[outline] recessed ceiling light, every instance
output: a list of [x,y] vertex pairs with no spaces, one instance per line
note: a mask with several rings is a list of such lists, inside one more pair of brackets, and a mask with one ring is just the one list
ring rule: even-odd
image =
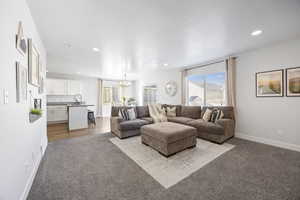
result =
[[98,52],[100,51],[99,48],[94,47],[93,50],[93,51]]
[[169,65],[166,63],[162,65],[167,66]]
[[77,74],[81,74],[81,72],[76,72]]
[[262,30],[256,30],[252,32],[251,35],[253,36],[257,36],[261,34],[262,34]]

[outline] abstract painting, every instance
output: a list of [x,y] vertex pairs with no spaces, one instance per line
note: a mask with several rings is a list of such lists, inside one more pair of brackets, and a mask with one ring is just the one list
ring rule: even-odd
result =
[[17,98],[17,102],[26,102],[27,100],[27,68],[23,66],[18,62],[16,64],[16,87],[17,95],[16,93]]
[[23,29],[22,22],[19,22],[18,28],[18,32],[16,36],[16,47],[17,49],[23,56],[26,55],[27,51],[27,43],[26,39],[23,34]]
[[32,39],[30,39],[28,40],[29,52],[28,60],[29,68],[29,83],[33,85],[38,87],[39,85],[39,55],[38,51],[34,45],[33,44]]
[[259,97],[282,97],[284,93],[283,90],[284,90],[283,83],[283,70],[276,70],[272,71],[260,72],[256,73],[256,96]]
[[287,88],[286,92],[286,96],[291,97],[300,97],[300,67],[295,67],[297,68],[290,68],[286,69],[286,84]]

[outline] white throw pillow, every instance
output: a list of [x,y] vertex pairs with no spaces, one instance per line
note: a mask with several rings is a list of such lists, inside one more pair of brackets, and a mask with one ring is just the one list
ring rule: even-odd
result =
[[207,108],[203,116],[203,120],[207,122],[209,122],[210,121],[213,110]]
[[131,108],[127,110],[129,118],[129,120],[135,120],[136,118],[136,114],[134,108]]
[[173,107],[167,107],[167,116],[170,117],[176,117],[176,107],[175,106]]

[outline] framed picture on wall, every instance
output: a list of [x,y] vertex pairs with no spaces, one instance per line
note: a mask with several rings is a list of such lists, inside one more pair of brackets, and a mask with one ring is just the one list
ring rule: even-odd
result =
[[27,42],[25,37],[23,33],[23,28],[21,20],[18,25],[18,31],[16,37],[16,47],[19,52],[24,56],[26,55],[27,51]]
[[27,100],[27,83],[28,83],[27,79],[28,75],[27,72],[27,68],[23,66],[18,62],[16,62],[16,87],[17,95],[16,93],[17,101],[18,102],[26,102]]
[[284,93],[284,88],[283,83],[284,75],[283,77],[284,71],[285,70],[272,70],[274,71],[270,71],[260,72],[256,73],[256,97],[282,97]]
[[39,79],[40,79],[39,89],[38,90],[39,94],[43,94],[44,93],[45,83],[44,84],[45,81],[43,76],[41,75]]
[[286,96],[289,97],[300,97],[300,67],[296,67],[294,68],[290,68],[286,69]]
[[29,38],[28,43],[28,55],[29,73],[29,83],[33,85],[38,87],[39,85],[39,53],[37,49],[33,43],[31,38],[30,40]]

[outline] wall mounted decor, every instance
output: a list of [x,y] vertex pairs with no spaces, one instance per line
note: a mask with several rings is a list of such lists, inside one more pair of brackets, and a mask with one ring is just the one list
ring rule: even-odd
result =
[[289,97],[300,97],[300,67],[296,67],[294,68],[290,68],[286,69],[286,96]]
[[26,55],[27,51],[27,42],[25,37],[23,33],[23,28],[21,20],[18,25],[18,31],[16,37],[16,47],[19,52],[24,56]]
[[166,83],[165,87],[165,91],[167,95],[171,96],[175,96],[177,92],[177,83],[174,81],[170,81]]
[[18,62],[16,62],[16,87],[17,95],[16,93],[17,101],[18,102],[26,102],[27,100],[27,83],[28,83],[27,79],[28,75],[27,72],[27,68],[23,66]]
[[34,99],[34,109],[36,109],[41,110],[42,108],[42,99]]
[[283,90],[284,90],[283,83],[283,75],[284,71],[282,70],[272,70],[274,71],[270,71],[260,72],[256,73],[256,96],[259,97],[282,97],[284,93]]
[[39,90],[38,89],[39,94],[43,94],[44,92],[45,85],[45,81],[43,76],[39,76],[41,77],[38,79],[40,79]]
[[29,73],[29,83],[33,85],[38,87],[39,85],[39,54],[37,49],[33,43],[31,38],[30,40],[29,38],[28,42],[29,50],[28,49],[29,55],[28,55]]
[[44,89],[45,85],[44,83],[45,79],[44,81],[43,71],[44,73],[43,67],[41,62],[39,62],[39,86],[38,90],[39,94],[40,94],[44,93]]

